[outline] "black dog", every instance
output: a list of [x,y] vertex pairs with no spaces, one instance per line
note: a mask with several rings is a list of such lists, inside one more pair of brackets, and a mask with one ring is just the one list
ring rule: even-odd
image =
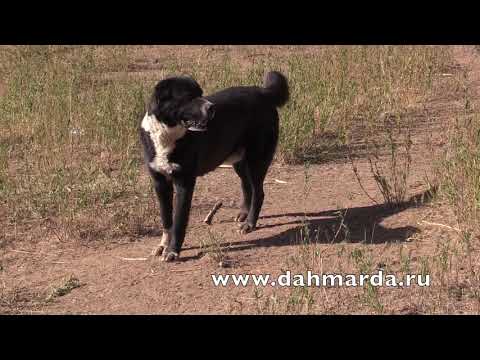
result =
[[[148,169],[153,179],[156,193],[159,201],[164,231],[160,245],[154,253],[166,261],[175,260],[179,255],[185,236],[196,178],[214,170],[222,164],[231,164],[241,180],[243,195],[243,204],[235,221],[242,222],[240,229],[241,233],[247,233],[255,229],[264,198],[263,183],[274,155],[278,139],[279,119],[277,108],[283,106],[289,99],[289,90],[286,78],[278,72],[270,72],[265,76],[264,87],[235,87],[226,89],[209,96],[202,97],[203,91],[196,81],[188,77],[175,77],[164,79],[157,84],[140,127],[140,136]],[[174,187],[176,192],[175,213],[173,218],[173,191]]]

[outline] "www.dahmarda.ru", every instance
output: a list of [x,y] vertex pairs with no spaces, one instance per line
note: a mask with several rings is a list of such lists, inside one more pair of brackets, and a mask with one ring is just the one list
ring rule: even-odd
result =
[[306,274],[293,274],[289,271],[274,278],[269,274],[211,274],[212,281],[215,287],[225,287],[231,285],[238,287],[244,287],[252,285],[259,287],[265,287],[269,286],[274,287],[362,287],[369,284],[375,287],[406,287],[415,286],[426,287],[430,286],[430,274],[407,274],[404,276],[398,277],[392,274],[385,274],[381,269],[378,272],[370,274],[315,274],[308,270]]

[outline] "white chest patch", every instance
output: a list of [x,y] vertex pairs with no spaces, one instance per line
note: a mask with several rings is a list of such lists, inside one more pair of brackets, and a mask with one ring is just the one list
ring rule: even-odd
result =
[[180,125],[173,127],[169,127],[156,119],[155,115],[150,115],[146,114],[142,121],[141,126],[149,135],[154,145],[155,151],[155,157],[149,164],[150,168],[156,171],[163,172],[170,174],[174,171],[181,169],[178,164],[170,162],[169,161],[167,156],[174,150],[176,141],[185,135],[187,129]]

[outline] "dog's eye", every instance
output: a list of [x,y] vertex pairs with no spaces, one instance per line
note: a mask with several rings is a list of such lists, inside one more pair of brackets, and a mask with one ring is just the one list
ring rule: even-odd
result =
[[191,118],[193,115],[194,114],[190,111],[185,111],[183,114],[184,117],[187,118]]

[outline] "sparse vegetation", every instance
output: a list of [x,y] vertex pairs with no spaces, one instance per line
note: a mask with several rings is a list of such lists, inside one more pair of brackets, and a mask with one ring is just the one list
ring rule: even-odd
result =
[[[147,80],[136,77],[129,72],[133,48],[114,46],[19,46],[0,49],[1,76],[9,88],[0,99],[0,118],[2,129],[0,144],[0,189],[4,204],[9,210],[8,221],[17,223],[23,219],[39,219],[61,217],[69,226],[70,235],[83,239],[95,238],[100,233],[136,236],[151,224],[128,223],[138,214],[149,210],[128,200],[151,195],[148,184],[138,188],[141,161],[137,138],[136,127],[151,87],[160,76],[171,74],[191,74],[202,84],[207,92],[234,85],[260,85],[266,71],[276,69],[285,72],[290,82],[292,99],[282,111],[281,134],[279,156],[287,162],[317,162],[322,159],[322,152],[333,153],[336,148],[353,142],[361,136],[370,136],[360,130],[369,126],[377,130],[383,126],[378,115],[390,111],[399,114],[427,97],[431,87],[433,74],[445,64],[446,57],[442,48],[409,46],[393,47],[324,47],[313,54],[290,51],[283,55],[260,57],[243,66],[226,53],[214,59],[209,47],[198,50],[198,57],[169,57],[162,59],[160,74]],[[391,186],[394,196],[402,197],[408,168],[397,174],[396,150],[392,149],[392,179],[381,183],[388,195]],[[105,224],[88,224],[92,234],[85,233],[81,225],[92,216],[92,210]],[[129,203],[119,212],[108,209],[125,201]],[[374,162],[376,179],[386,179],[379,171]]]
[[[437,169],[441,180],[441,194],[451,205],[455,215],[455,219],[460,229],[453,245],[448,241],[438,245],[440,255],[438,259],[441,269],[441,279],[442,283],[448,282],[450,289],[458,280],[458,269],[456,280],[452,282],[445,279],[451,272],[452,265],[455,261],[461,261],[465,266],[467,273],[468,291],[471,297],[478,299],[477,312],[480,308],[480,301],[477,290],[480,284],[480,277],[478,267],[478,258],[475,251],[478,247],[480,203],[480,169],[479,165],[480,157],[480,113],[478,109],[478,103],[474,97],[479,95],[467,80],[468,76],[464,72],[463,79],[457,85],[462,94],[462,101],[463,109],[452,119],[448,133],[448,143]],[[459,295],[463,294],[464,290],[460,291],[454,287]]]
[[[413,123],[410,119],[403,120],[397,115],[382,114],[382,119],[369,130],[365,140],[368,150],[367,157],[371,174],[383,198],[385,204],[389,206],[400,206],[406,199],[408,187],[408,180],[412,159],[411,155]],[[353,154],[348,154],[350,160],[352,164],[353,171],[363,190],[362,181],[358,174],[357,168],[353,159]],[[384,149],[387,149],[388,157],[383,156]],[[367,193],[368,197],[376,203],[379,203]]]
[[223,234],[217,233],[211,230],[208,230],[207,235],[200,239],[201,254],[209,257],[209,259],[213,261],[213,263],[220,267],[231,267],[232,263],[228,256],[228,245],[225,240]]
[[45,301],[51,301],[55,298],[60,297],[66,295],[72,291],[72,290],[81,286],[79,279],[77,278],[73,275],[69,275],[61,280],[58,285],[53,286]]

